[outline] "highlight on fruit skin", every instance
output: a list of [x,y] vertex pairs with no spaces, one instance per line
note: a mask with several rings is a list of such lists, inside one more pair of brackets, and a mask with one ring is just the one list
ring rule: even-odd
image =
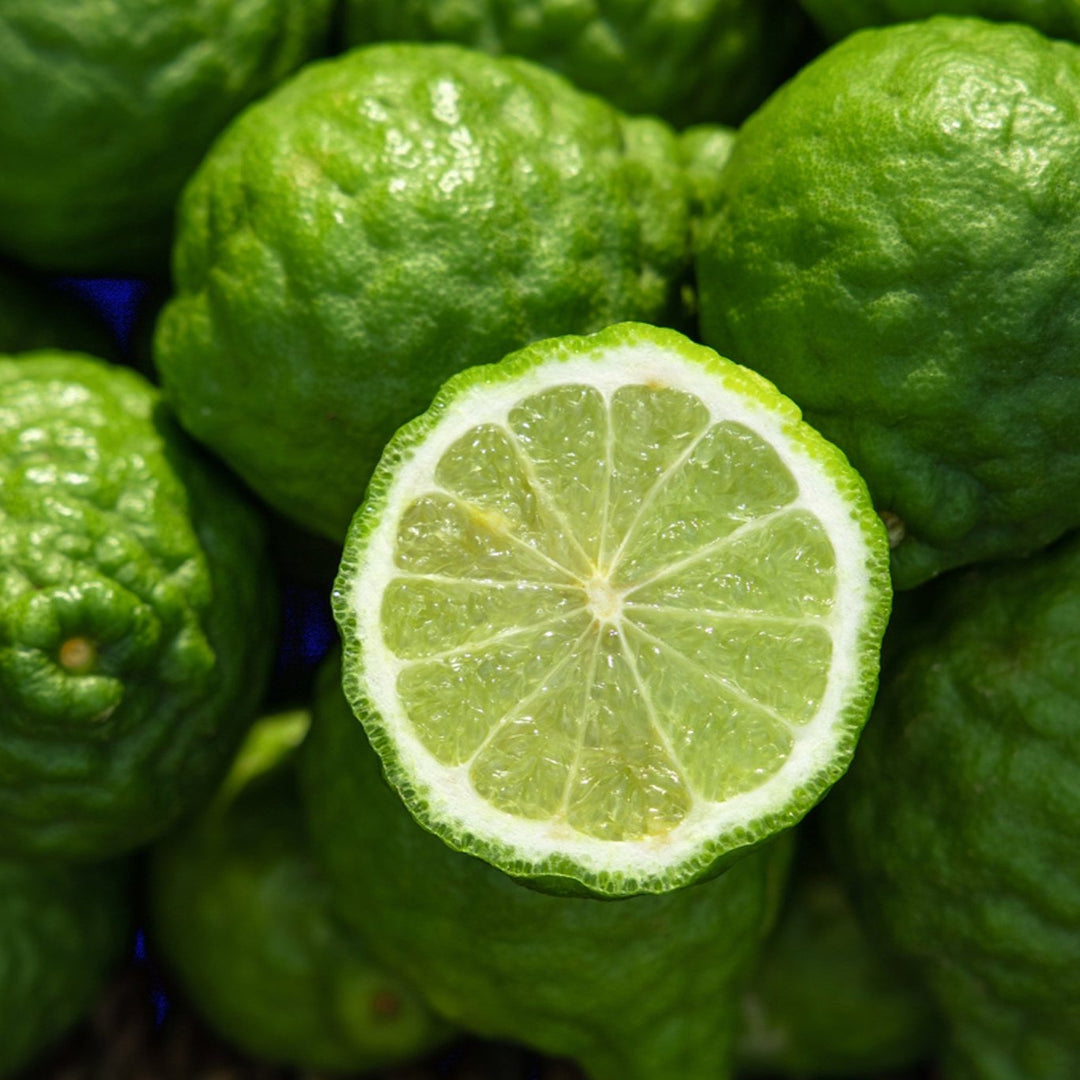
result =
[[798,409],[763,379],[672,331],[624,323],[589,337],[552,338],[449,380],[429,410],[391,439],[349,535],[332,602],[345,647],[344,687],[392,782],[418,821],[457,849],[477,855],[525,882],[552,892],[608,896],[665,891],[713,875],[750,848],[799,820],[845,770],[874,695],[879,647],[891,598],[886,534],[860,479],[840,453],[800,420]]

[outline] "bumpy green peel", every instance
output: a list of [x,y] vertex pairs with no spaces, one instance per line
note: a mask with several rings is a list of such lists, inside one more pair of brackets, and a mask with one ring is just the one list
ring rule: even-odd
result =
[[331,15],[332,0],[107,0],[5,0],[0,17],[0,248],[30,265],[62,272],[166,274],[176,198],[215,137],[233,116],[320,49]]
[[275,600],[260,522],[232,485],[184,439],[151,386],[137,374],[76,354],[40,352],[0,360],[0,851],[100,858],[137,846],[161,832],[209,791],[223,771],[261,693],[275,644]]
[[0,1013],[3,1036],[0,1040],[0,1076],[13,1075],[53,1042],[88,1009],[114,966],[119,962],[131,930],[128,892],[129,876],[125,866],[113,863],[84,867],[30,863],[0,857]]
[[305,527],[340,541],[385,443],[399,425],[423,410],[446,377],[468,365],[493,361],[540,336],[593,330],[627,317],[666,323],[680,317],[680,287],[689,263],[689,196],[671,130],[655,119],[631,119],[533,64],[440,45],[390,45],[365,48],[313,65],[244,114],[215,146],[186,192],[179,214],[175,296],[159,321],[154,354],[165,388],[186,427],[225,459],[264,499]]
[[560,71],[583,89],[597,93],[627,112],[657,114],[678,125],[711,121],[738,124],[785,75],[805,26],[797,5],[790,0],[590,0],[538,3],[534,0],[347,0],[344,6],[344,34],[352,46],[382,40],[445,40],[493,53],[522,56]]
[[295,781],[294,750],[308,728],[308,713],[294,712],[263,718],[252,729],[216,799],[201,817],[154,847],[150,865],[150,910],[154,945],[198,1010],[229,1040],[258,1058],[305,1068],[357,1071],[382,1067],[420,1056],[448,1033],[447,1026],[436,1020],[412,990],[374,961],[359,940],[331,912],[329,886],[309,855]]
[[1080,106],[1080,47],[1046,39],[1028,27],[940,17],[852,35],[801,70],[743,126],[721,178],[718,206],[698,234],[697,272],[703,338],[723,353],[764,373],[802,407],[809,422],[842,448],[866,480],[879,510],[893,521],[893,572],[898,587],[910,587],[954,565],[1033,551],[1080,523],[1080,449],[1073,433],[1080,397],[1075,358],[1080,347]]
[[940,14],[975,16],[989,20],[1027,23],[1049,36],[1080,41],[1080,9],[1074,0],[801,0],[802,5],[829,37],[837,39],[860,28],[921,19]]
[[578,1059],[592,1080],[647,1080],[676,1076],[689,1080],[721,1080],[729,1076],[739,993],[775,914],[788,859],[785,845],[773,845],[744,858],[717,880],[668,894],[613,901],[551,896],[524,888],[480,860],[453,851],[417,825],[380,776],[378,761],[342,694],[337,662],[330,662],[320,675],[313,730],[300,762],[313,843],[333,882],[335,903],[379,958],[414,981],[442,1015],[483,1036],[516,1040],[546,1053]]
[[951,1050],[944,1074],[950,1080],[1066,1080],[1080,1074],[1080,884],[1075,838],[1080,809],[1080,704],[1075,661],[1080,649],[1080,540],[1073,536],[1040,556],[945,580],[905,628],[891,654],[875,710],[849,773],[823,808],[839,867],[852,882],[860,909],[875,929],[914,961],[949,1022]]

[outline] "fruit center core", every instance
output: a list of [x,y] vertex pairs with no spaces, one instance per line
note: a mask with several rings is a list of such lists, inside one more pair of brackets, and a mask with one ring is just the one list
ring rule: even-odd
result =
[[585,583],[585,589],[590,613],[594,619],[601,621],[614,621],[618,619],[622,609],[622,596],[610,583],[608,579],[598,573]]

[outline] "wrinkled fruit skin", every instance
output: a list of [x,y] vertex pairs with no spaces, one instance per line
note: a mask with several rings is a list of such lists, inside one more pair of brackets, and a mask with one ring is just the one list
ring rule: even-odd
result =
[[420,987],[438,1013],[482,1036],[518,1041],[550,1054],[576,1058],[593,1080],[648,1080],[669,1075],[694,1080],[718,1080],[730,1076],[738,998],[775,916],[788,861],[787,844],[774,842],[745,857],[717,879],[664,894],[611,901],[553,896],[526,888],[482,861],[453,850],[419,826],[381,776],[378,759],[342,693],[336,660],[320,672],[313,728],[301,756],[301,781],[313,845],[331,880],[338,909],[381,960]]
[[177,294],[159,321],[154,355],[167,393],[187,430],[214,449],[267,501],[303,526],[341,541],[383,447],[398,426],[427,407],[439,386],[460,368],[496,360],[528,341],[558,333],[587,332],[628,317],[663,323],[680,314],[680,285],[689,261],[689,203],[672,131],[656,119],[629,119],[541,68],[448,46],[379,45],[311,66],[237,120],[206,160],[182,201],[175,267]]
[[275,644],[276,605],[261,523],[230,482],[187,442],[148,383],[135,373],[78,354],[41,352],[0,359],[0,852],[99,859],[137,847],[163,831],[210,792],[226,766],[262,692]]
[[[329,886],[309,855],[291,757],[238,786],[227,784],[200,819],[168,836],[151,851],[149,897],[154,945],[201,1014],[228,1040],[260,1059],[307,1068],[355,1072],[415,1059],[430,1049],[447,1030],[409,989],[379,966],[331,911]],[[278,718],[267,718],[258,725],[273,724]]]
[[943,17],[854,34],[804,68],[744,125],[720,181],[720,205],[699,232],[698,255],[702,332],[707,344],[765,374],[802,407],[808,421],[841,447],[866,479],[879,511],[892,515],[904,532],[893,553],[894,581],[908,588],[954,565],[1035,551],[1080,522],[1080,447],[1074,435],[1080,388],[1076,365],[1080,338],[1080,47],[1046,39],[1027,27]]
[[926,18],[938,14],[979,17],[990,20],[1027,23],[1048,36],[1080,41],[1080,9],[1075,0],[801,0],[802,5],[829,38],[837,39],[860,28]]
[[29,863],[0,857],[0,1013],[3,1035],[0,1041],[0,1076],[11,1076],[57,1038],[88,1009],[129,941],[131,926],[128,898],[129,876],[124,866],[112,863],[83,867]]
[[950,1080],[1065,1080],[1080,1075],[1080,869],[1076,857],[1076,823],[1080,818],[1080,700],[1076,676],[1080,642],[1080,542],[1073,536],[1040,556],[983,570],[971,569],[948,581],[896,633],[897,641],[882,681],[877,706],[860,743],[854,764],[823,808],[838,863],[853,885],[860,910],[878,931],[914,961],[950,1024],[951,1048],[945,1075]]
[[176,198],[215,137],[237,112],[319,51],[328,28],[333,0],[115,0],[93,4],[80,0],[5,0],[0,20],[0,250],[33,266],[61,272],[166,274]]
[[555,3],[513,0],[345,0],[343,33],[350,46],[385,40],[449,41],[492,53],[521,56],[561,72],[582,89],[596,93],[626,112],[656,114],[679,126],[703,122],[738,123],[782,80],[805,25],[797,4],[789,0],[586,0]]

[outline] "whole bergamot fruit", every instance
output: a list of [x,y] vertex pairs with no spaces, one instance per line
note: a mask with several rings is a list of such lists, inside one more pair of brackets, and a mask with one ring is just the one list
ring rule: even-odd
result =
[[339,663],[331,659],[319,674],[313,727],[301,757],[301,778],[313,845],[329,875],[338,909],[380,960],[413,981],[439,1013],[479,1035],[522,1042],[546,1053],[575,1058],[593,1080],[722,1080],[730,1075],[740,993],[774,918],[788,862],[788,845],[772,843],[744,857],[717,879],[669,893],[610,901],[548,895],[522,885],[483,861],[453,850],[418,825],[382,778],[377,757],[341,691]]
[[0,852],[99,859],[144,844],[212,793],[260,699],[275,644],[275,593],[261,522],[232,483],[187,441],[147,380],[129,370],[78,354],[44,351],[0,359]]
[[1076,678],[1080,646],[1080,537],[1073,535],[1042,554],[988,568],[971,568],[940,583],[891,648],[875,711],[860,743],[853,766],[823,809],[839,867],[851,882],[861,912],[879,935],[913,960],[949,1023],[950,1046],[943,1075],[951,1080],[1068,1080],[1080,1075],[1080,867],[1075,854],[1080,817],[1080,687]]
[[627,112],[657,114],[677,125],[705,122],[739,123],[782,79],[793,62],[805,24],[797,4],[787,0],[540,0],[346,0],[343,10],[344,37],[351,46],[386,40],[449,41],[493,53],[521,56],[560,71],[581,88],[599,94]]
[[296,784],[294,752],[308,729],[311,716],[303,710],[263,717],[253,726],[218,794],[199,818],[162,840],[151,852],[149,886],[152,942],[196,1008],[226,1038],[258,1058],[305,1068],[357,1071],[408,1061],[430,1049],[450,1032],[400,979],[386,971],[331,910],[329,886],[309,854]]
[[0,250],[34,266],[64,272],[165,273],[172,232],[174,206],[183,185],[221,129],[241,109],[311,57],[321,47],[332,11],[332,0],[52,0],[4,0],[0,20]]
[[1047,39],[1028,27],[941,17],[853,34],[806,67],[745,123],[720,177],[718,204],[699,232],[698,271],[702,333],[709,345],[766,375],[801,406],[809,422],[843,449],[865,479],[894,536],[893,569],[897,586],[910,587],[954,565],[1035,550],[1080,523],[1080,444],[1075,437],[1075,416],[1080,406],[1080,170],[1080,47]]
[[836,40],[862,27],[883,25],[926,18],[938,14],[975,16],[990,20],[1027,23],[1049,36],[1080,40],[1080,4],[1075,0],[799,0],[825,34]]
[[496,360],[531,340],[558,333],[591,331],[628,317],[661,323],[679,317],[682,278],[689,264],[689,196],[673,132],[658,119],[630,119],[541,67],[447,45],[384,45],[312,65],[236,121],[210,154],[183,197],[175,262],[177,295],[164,310],[155,340],[156,361],[168,394],[188,431],[220,453],[262,497],[302,525],[340,541],[385,443],[400,424],[425,408],[446,377],[467,366]]
[[0,857],[0,1048],[0,1076],[13,1075],[61,1035],[86,1012],[122,955],[130,935],[129,875],[125,864],[109,863],[84,867],[59,864],[41,864]]

